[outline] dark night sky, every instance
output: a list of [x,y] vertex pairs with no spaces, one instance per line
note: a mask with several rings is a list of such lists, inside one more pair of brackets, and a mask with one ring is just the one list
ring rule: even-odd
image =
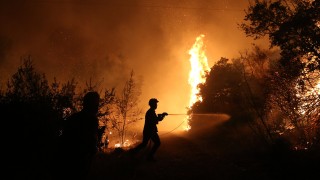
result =
[[[97,81],[103,81],[103,85],[108,88],[114,87],[122,89],[123,81],[129,77],[129,73],[132,68],[143,83],[141,100],[146,109],[148,98],[155,97],[160,100],[158,112],[166,111],[170,113],[184,113],[189,101],[188,73],[190,68],[188,51],[194,42],[196,37],[201,34],[205,35],[206,50],[210,67],[221,57],[233,58],[238,56],[240,51],[251,48],[252,39],[246,38],[243,32],[239,30],[237,24],[244,19],[244,11],[248,4],[248,0],[156,0],[152,1],[140,0],[18,0],[13,2],[9,0],[1,0],[0,5],[0,67],[1,83],[5,82],[17,68],[21,62],[20,57],[31,55],[38,70],[45,73],[50,81],[54,77],[63,82],[75,76],[80,85],[91,77]],[[180,120],[164,123],[166,127],[173,127],[180,123]]]

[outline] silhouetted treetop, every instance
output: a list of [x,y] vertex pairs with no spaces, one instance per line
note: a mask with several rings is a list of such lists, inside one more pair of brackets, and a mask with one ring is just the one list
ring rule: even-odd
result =
[[[285,65],[290,65],[290,68],[296,68],[300,69],[306,66],[310,71],[314,71],[316,69],[320,69],[319,62],[320,64],[320,1],[298,0],[290,0],[286,1],[280,0],[273,1],[269,0],[255,0],[254,3],[249,6],[246,13],[245,20],[240,26],[248,36],[252,36],[256,39],[261,37],[268,36],[271,46],[276,46],[280,48],[282,57],[281,62]],[[289,64],[296,63],[296,67]]]

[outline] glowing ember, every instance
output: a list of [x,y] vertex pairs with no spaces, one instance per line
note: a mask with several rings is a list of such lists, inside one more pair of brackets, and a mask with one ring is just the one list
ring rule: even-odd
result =
[[[203,41],[204,35],[201,35],[197,37],[195,42],[192,47],[189,51],[189,53],[191,56],[189,60],[190,60],[191,68],[189,75],[189,79],[188,81],[191,87],[191,92],[189,104],[189,108],[195,103],[198,101],[202,101],[202,97],[199,94],[199,90],[198,85],[201,84],[205,83],[206,79],[205,74],[206,76],[206,73],[210,71],[210,70],[205,53],[205,47]],[[189,122],[190,117],[191,116],[187,117],[187,124],[185,128],[185,130],[187,130],[191,129],[191,125],[190,127]]]
[[132,144],[130,142],[128,139],[126,140],[125,141],[122,146],[120,142],[119,142],[114,145],[115,148],[128,147]]
[[115,148],[120,148],[121,146],[121,144],[120,143],[116,143],[115,146]]

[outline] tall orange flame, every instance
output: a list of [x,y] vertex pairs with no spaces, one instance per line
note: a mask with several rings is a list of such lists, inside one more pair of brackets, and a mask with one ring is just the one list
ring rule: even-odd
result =
[[[199,96],[199,90],[198,85],[201,84],[205,83],[206,79],[205,74],[206,76],[206,73],[210,71],[210,70],[205,52],[205,48],[203,40],[205,36],[202,33],[201,35],[197,37],[195,42],[192,47],[189,51],[190,56],[191,56],[189,60],[190,61],[191,69],[189,73],[189,79],[188,81],[191,87],[191,91],[189,104],[189,108],[193,106],[192,105],[198,101],[202,101],[202,98],[200,94]],[[187,130],[191,129],[191,125],[190,127],[189,122],[190,117],[191,116],[187,117],[187,124],[185,128],[185,130]]]

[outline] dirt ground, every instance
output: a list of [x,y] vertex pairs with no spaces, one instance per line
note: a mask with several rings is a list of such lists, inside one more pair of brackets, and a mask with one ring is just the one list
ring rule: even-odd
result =
[[219,179],[257,179],[261,180],[268,179],[303,179],[314,176],[319,176],[318,167],[316,164],[320,162],[319,157],[315,158],[299,154],[292,155],[284,154],[279,154],[275,155],[268,151],[262,150],[259,145],[253,142],[251,134],[245,130],[236,128],[231,128],[225,125],[226,118],[216,117],[205,120],[205,126],[199,127],[189,132],[181,133],[171,133],[160,136],[162,143],[156,155],[157,162],[149,162],[145,160],[145,155],[150,148],[151,144],[143,151],[137,155],[133,156],[125,150],[118,149],[111,152],[98,154],[97,158],[94,163],[90,178],[98,180],[113,179],[155,180],[184,179]]

